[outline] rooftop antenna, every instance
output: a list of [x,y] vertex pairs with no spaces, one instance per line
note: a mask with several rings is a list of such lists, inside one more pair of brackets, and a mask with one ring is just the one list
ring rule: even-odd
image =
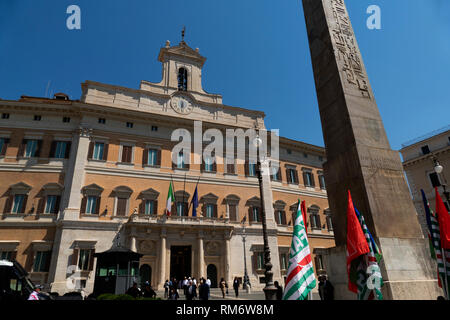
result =
[[49,80],[47,85],[45,93],[45,97],[48,98],[48,93],[49,87],[51,83],[51,80]]
[[185,33],[186,29],[185,26],[184,26],[181,33],[182,35],[182,42],[184,42]]

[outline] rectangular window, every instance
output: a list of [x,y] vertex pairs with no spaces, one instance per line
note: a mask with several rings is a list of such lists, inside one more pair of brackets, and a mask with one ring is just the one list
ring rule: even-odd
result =
[[9,113],[2,113],[2,119],[9,119],[10,115]]
[[258,252],[257,255],[257,269],[260,270],[264,269],[264,253],[262,252]]
[[157,164],[157,158],[158,150],[154,149],[149,149],[148,152],[148,162],[147,164],[152,166],[156,166]]
[[6,139],[4,138],[0,138],[0,155],[4,155],[6,152],[7,151],[3,149],[6,149]]
[[286,270],[287,268],[287,255],[285,254],[281,254],[281,270]]
[[13,252],[11,251],[4,251],[0,252],[0,260],[6,260],[11,261],[12,255]]
[[117,208],[116,215],[119,216],[126,216],[127,214],[127,210],[128,198],[117,198]]
[[177,159],[177,168],[183,169],[184,167],[185,169],[185,164],[183,154],[183,152],[179,152]]
[[253,221],[256,222],[261,222],[258,220],[259,216],[259,208],[257,207],[253,207],[252,209]]
[[177,216],[184,216],[184,207],[185,207],[183,202],[177,202],[177,206],[176,204],[177,210]]
[[104,118],[98,118],[98,123],[101,124],[105,124],[106,123],[106,119]]
[[79,258],[78,265],[79,269],[85,271],[89,270],[89,260],[91,255],[90,254],[91,250],[89,249],[81,249],[79,252]]
[[96,213],[97,197],[95,196],[88,196],[87,199],[86,210],[86,214],[94,214]]
[[304,180],[305,186],[312,187],[313,187],[312,174],[311,172],[306,172],[305,170],[304,174],[305,182]]
[[147,200],[145,203],[145,214],[148,215],[155,215],[154,208],[154,201],[152,200]]
[[33,269],[34,272],[48,272],[49,270],[51,254],[51,251],[37,251],[35,259]]
[[54,158],[59,159],[64,159],[66,156],[66,151],[68,144],[68,142],[62,141],[57,141],[56,144],[55,149]]
[[289,169],[289,182],[291,183],[295,183],[295,171],[293,169]]
[[326,218],[327,225],[328,231],[333,231],[333,229],[332,220],[330,215],[327,215]]
[[24,206],[25,195],[15,195],[14,198],[13,207],[11,213],[20,213],[22,210],[23,204]]
[[214,214],[214,204],[207,204],[206,209],[206,217],[211,218],[213,218]]
[[323,270],[324,269],[322,256],[321,255],[317,255],[315,258],[315,262],[316,266],[315,264],[316,271],[321,270]]
[[35,157],[36,155],[37,150],[38,146],[38,140],[26,140],[26,147],[24,157],[27,158]]
[[428,145],[424,145],[426,146],[421,147],[422,153],[424,155],[431,153],[430,152],[429,146]]
[[133,147],[131,146],[123,146],[122,149],[122,157],[121,162],[124,163],[131,163],[132,161],[132,151]]
[[41,115],[35,115],[34,117],[34,121],[41,121],[42,118]]
[[45,214],[53,214],[58,212],[56,212],[57,208],[57,204],[58,196],[52,195],[48,196],[47,197],[47,198],[45,210]]
[[205,171],[212,172],[213,170],[213,162],[211,158],[207,157],[205,159]]
[[63,117],[63,122],[65,123],[69,123],[70,121],[70,117]]
[[326,189],[325,184],[325,180],[323,175],[319,175],[319,179],[320,187],[323,191],[324,190]]
[[127,128],[133,128],[133,123],[131,122],[127,122],[126,125]]
[[283,211],[279,210],[276,211],[276,212],[278,220],[278,224],[283,224]]
[[256,176],[256,164],[252,163],[250,163],[248,164],[249,168],[249,176]]
[[156,126],[152,126],[151,129],[151,131],[155,132],[158,131],[158,127]]
[[100,142],[96,142],[94,146],[93,159],[96,160],[103,160],[104,146],[105,144]]

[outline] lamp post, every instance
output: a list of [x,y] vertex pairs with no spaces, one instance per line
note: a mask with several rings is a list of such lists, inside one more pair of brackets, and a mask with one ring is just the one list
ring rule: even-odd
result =
[[259,131],[257,128],[257,135],[254,141],[257,151],[257,164],[256,171],[258,179],[260,192],[261,210],[262,225],[263,229],[264,249],[265,271],[265,282],[266,284],[263,290],[264,290],[266,300],[276,300],[277,289],[274,285],[273,280],[273,276],[271,260],[270,255],[270,250],[268,242],[266,219],[262,181],[262,173],[260,155],[260,145],[262,144],[262,140],[259,136]]
[[246,240],[245,225],[243,225],[242,239],[243,239],[244,258],[244,271],[243,288],[245,291],[246,289],[248,294],[250,289],[249,284],[249,279],[247,270],[246,255],[246,248],[245,244]]
[[[434,170],[438,175],[442,173],[443,171],[443,167],[436,158],[437,157],[433,157],[434,165]],[[445,176],[444,178],[444,182],[442,185],[443,189],[443,193],[446,198],[447,203],[450,203],[450,199],[449,191],[446,190],[446,185]]]

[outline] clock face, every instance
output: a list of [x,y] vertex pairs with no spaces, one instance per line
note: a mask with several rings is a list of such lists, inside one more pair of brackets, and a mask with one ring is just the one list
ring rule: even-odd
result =
[[188,114],[192,111],[193,107],[189,100],[184,97],[178,97],[173,97],[171,103],[172,108],[177,112],[183,114]]

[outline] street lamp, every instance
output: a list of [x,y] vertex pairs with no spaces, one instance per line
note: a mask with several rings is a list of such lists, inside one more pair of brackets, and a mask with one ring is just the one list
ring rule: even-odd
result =
[[[433,158],[434,164],[434,170],[437,174],[441,174],[443,171],[443,167],[435,157]],[[450,199],[449,191],[446,190],[446,183],[443,183],[442,185],[443,189],[443,193],[446,198],[447,203],[450,203]],[[445,181],[445,178],[444,179]]]
[[262,175],[260,155],[260,145],[262,144],[262,140],[259,136],[259,129],[257,129],[257,135],[254,140],[254,144],[257,150],[257,166],[256,171],[258,179],[260,192],[261,210],[262,223],[263,229],[264,249],[265,271],[265,282],[266,284],[264,290],[266,300],[276,300],[277,289],[274,285],[273,280],[273,272],[271,271],[272,267],[270,255],[270,249],[268,243],[267,230],[265,209],[264,202],[263,188],[262,183]]
[[248,291],[246,292],[248,293],[249,291],[249,279],[247,270],[246,255],[246,248],[245,244],[246,240],[245,226],[244,223],[246,222],[243,222],[243,229],[242,234],[244,253],[244,270],[243,289]]

